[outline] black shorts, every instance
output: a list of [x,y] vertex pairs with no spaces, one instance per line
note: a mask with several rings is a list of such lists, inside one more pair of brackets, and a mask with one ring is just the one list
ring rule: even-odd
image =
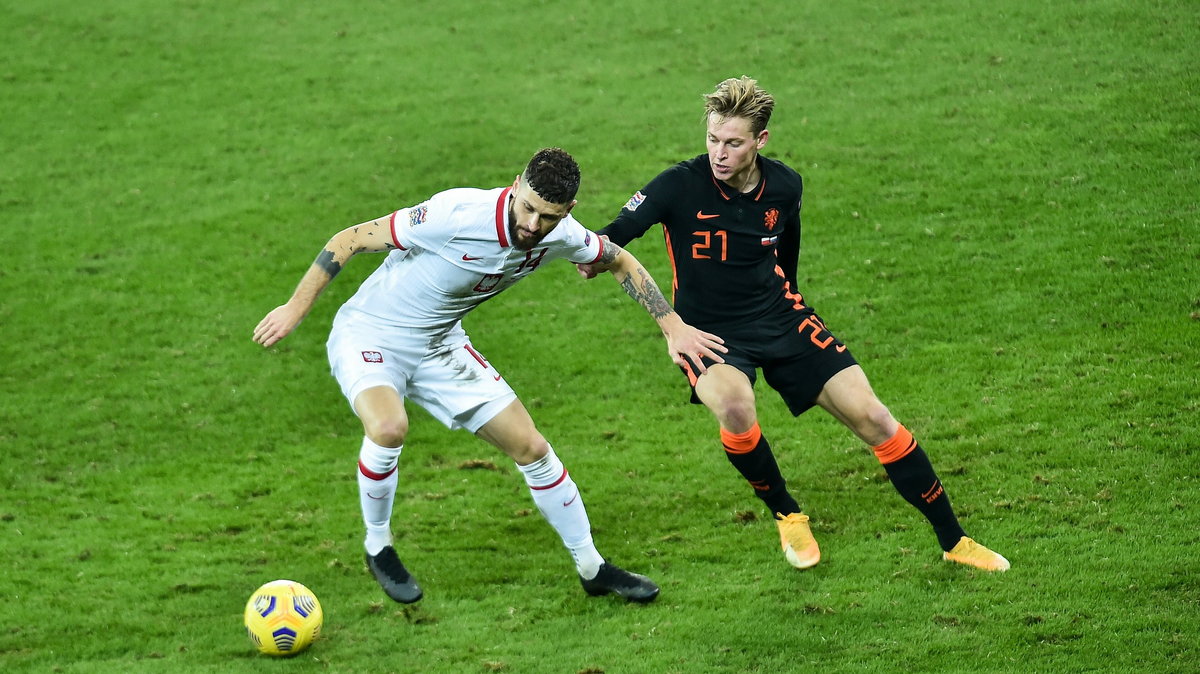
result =
[[[814,406],[817,398],[827,382],[840,371],[858,363],[845,345],[830,332],[815,313],[806,313],[801,322],[792,329],[780,335],[759,339],[741,338],[731,331],[730,335],[722,334],[718,326],[707,326],[702,329],[722,337],[729,352],[722,355],[726,364],[735,367],[746,375],[753,387],[755,383],[757,370],[761,368],[766,383],[779,394],[793,415],[797,416]],[[683,367],[691,386],[691,403],[702,404],[695,392],[696,377],[691,368]],[[704,365],[709,368],[716,362],[704,357]]]

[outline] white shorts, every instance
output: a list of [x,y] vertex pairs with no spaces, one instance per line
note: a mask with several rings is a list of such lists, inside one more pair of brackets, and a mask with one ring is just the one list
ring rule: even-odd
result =
[[355,398],[366,389],[378,386],[390,386],[404,398],[414,401],[450,429],[464,428],[474,433],[516,399],[517,395],[490,363],[473,348],[460,323],[446,332],[433,336],[427,331],[384,328],[352,319],[344,321],[340,316],[335,322],[326,345],[332,373],[353,410]]

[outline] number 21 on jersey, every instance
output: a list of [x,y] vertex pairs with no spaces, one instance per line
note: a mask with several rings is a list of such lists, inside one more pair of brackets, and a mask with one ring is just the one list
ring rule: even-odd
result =
[[699,260],[713,259],[713,255],[718,253],[713,248],[717,244],[716,239],[720,239],[719,246],[719,260],[723,262],[727,260],[727,232],[723,230],[708,231],[703,230],[693,232],[700,240],[692,245],[692,258]]

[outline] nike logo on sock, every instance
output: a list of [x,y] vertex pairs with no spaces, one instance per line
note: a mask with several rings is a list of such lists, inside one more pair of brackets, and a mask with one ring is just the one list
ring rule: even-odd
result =
[[580,491],[576,490],[572,497],[568,500],[563,502],[563,507],[567,507],[571,505],[577,499]]

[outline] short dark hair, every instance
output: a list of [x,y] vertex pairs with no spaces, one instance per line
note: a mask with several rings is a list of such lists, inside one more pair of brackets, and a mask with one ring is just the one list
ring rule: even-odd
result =
[[575,199],[580,183],[580,170],[574,159],[565,151],[559,148],[544,148],[536,153],[529,162],[523,173],[525,182],[543,199],[550,203],[561,204],[569,204]]

